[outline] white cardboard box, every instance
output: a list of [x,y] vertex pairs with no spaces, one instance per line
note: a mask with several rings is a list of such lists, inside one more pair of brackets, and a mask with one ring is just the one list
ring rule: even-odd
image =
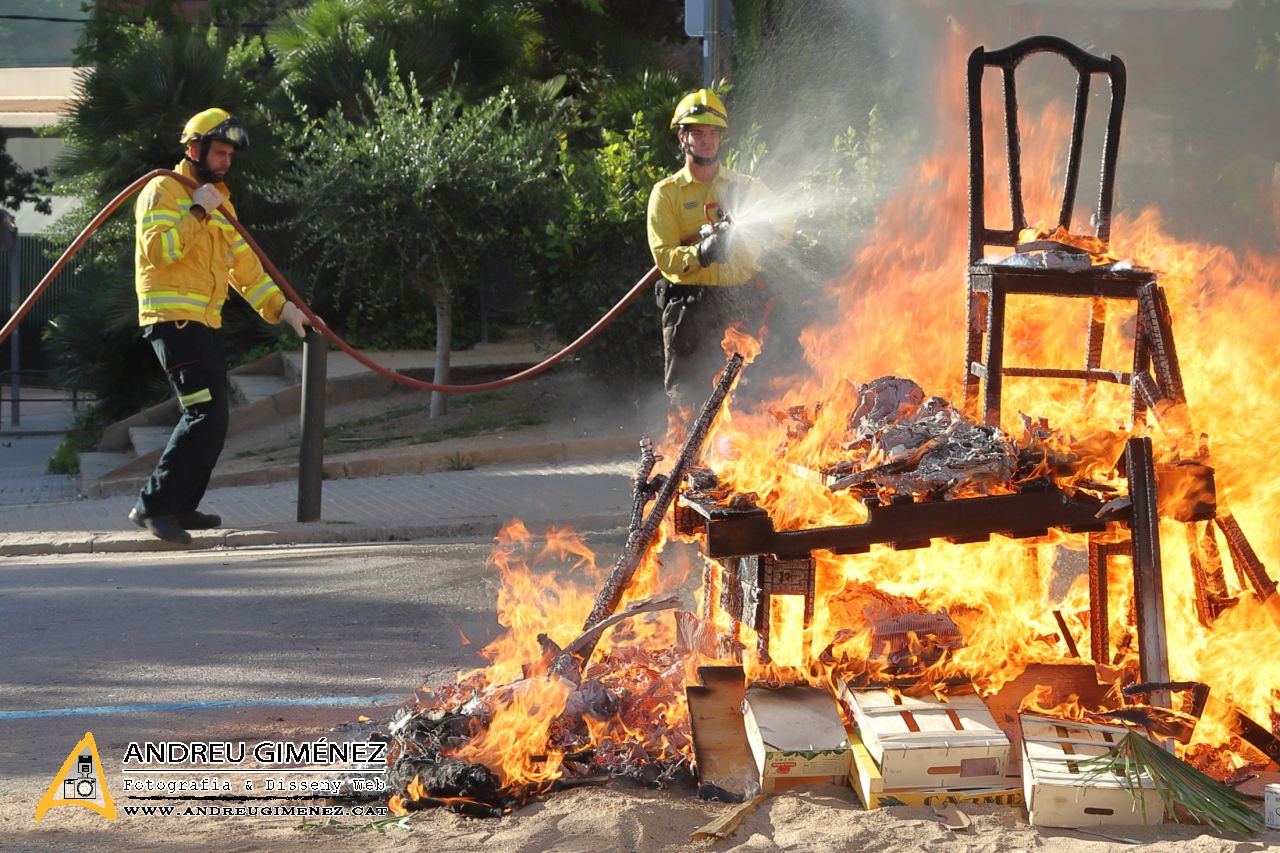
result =
[[928,789],[886,789],[878,768],[861,741],[855,736],[852,742],[850,784],[867,810],[887,806],[938,806],[963,803],[990,805],[1023,806],[1023,792],[1018,780],[1012,779],[1003,786],[972,788]]
[[929,789],[1003,787],[1010,759],[1010,743],[978,696],[958,696],[945,703],[933,698],[913,698],[882,689],[852,690],[840,683],[840,694],[858,729],[859,736],[878,766],[886,788]]
[[811,687],[798,686],[778,689],[748,687],[743,704],[744,728],[761,776],[761,792],[770,792],[795,780],[811,783],[848,784],[850,761],[850,742],[833,697],[828,691]]
[[1081,763],[1111,750],[1127,732],[1123,727],[1069,721],[1024,714],[1020,716],[1023,734],[1023,783],[1030,824],[1040,826],[1081,827],[1120,825],[1160,824],[1163,819],[1164,807],[1152,781],[1146,776],[1141,777],[1140,796],[1135,796],[1121,778],[1113,775],[1091,774],[1089,767],[1080,767]]

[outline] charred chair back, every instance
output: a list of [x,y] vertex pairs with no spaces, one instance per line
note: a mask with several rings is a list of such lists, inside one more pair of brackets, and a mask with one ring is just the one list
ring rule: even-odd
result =
[[[1070,232],[1079,182],[1084,133],[1092,76],[1103,75],[1109,77],[1111,98],[1104,143],[1099,196],[1096,211],[1096,237],[1105,243],[1109,237],[1119,139],[1126,88],[1126,66],[1118,56],[1103,58],[1089,53],[1057,36],[1035,36],[994,52],[978,46],[969,56],[967,71],[968,136],[970,166],[969,203],[969,260],[971,264],[983,257],[984,245],[1017,246],[1019,232],[1027,226],[1022,190],[1021,153],[1015,73],[1019,64],[1033,54],[1049,52],[1061,56],[1073,66],[1077,75],[1072,130],[1062,200],[1057,224]],[[988,67],[1000,69],[1002,77],[1011,217],[1011,229],[995,229],[986,227],[985,168],[982,93],[982,80]]]

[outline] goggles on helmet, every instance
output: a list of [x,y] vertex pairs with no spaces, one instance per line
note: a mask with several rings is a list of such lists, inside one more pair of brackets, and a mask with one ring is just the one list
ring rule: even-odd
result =
[[232,145],[237,149],[243,149],[248,147],[249,141],[247,132],[236,117],[231,116],[200,136],[204,139],[212,139],[222,141]]
[[704,114],[711,114],[721,119],[727,123],[727,115],[711,106],[703,103],[695,103],[682,113],[678,115],[675,123],[680,124],[686,119],[692,116],[698,116]]

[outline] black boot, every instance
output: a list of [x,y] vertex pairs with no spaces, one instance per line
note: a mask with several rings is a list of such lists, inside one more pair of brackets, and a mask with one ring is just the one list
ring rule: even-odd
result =
[[141,514],[136,507],[130,510],[128,517],[131,521],[140,528],[145,530],[162,540],[178,544],[186,545],[191,543],[191,535],[171,516],[148,516]]

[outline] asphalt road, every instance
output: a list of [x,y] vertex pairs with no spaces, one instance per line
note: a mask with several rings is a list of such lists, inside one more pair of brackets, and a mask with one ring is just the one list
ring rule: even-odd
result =
[[318,736],[365,715],[382,722],[423,683],[436,683],[485,663],[476,651],[501,630],[495,615],[495,572],[484,564],[492,543],[486,540],[407,545],[298,547],[88,556],[78,555],[0,559],[0,789],[0,836],[32,827],[29,815],[63,759],[85,732],[92,730],[108,775],[117,774],[129,741],[294,739]]

